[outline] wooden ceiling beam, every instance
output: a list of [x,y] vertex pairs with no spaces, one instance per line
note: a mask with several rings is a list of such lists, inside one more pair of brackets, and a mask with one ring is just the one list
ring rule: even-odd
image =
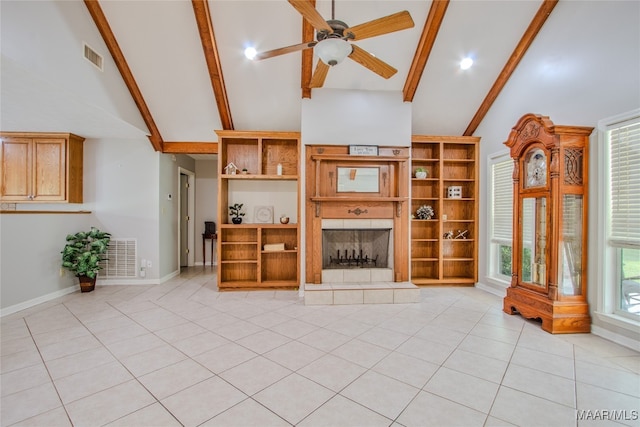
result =
[[149,140],[156,151],[163,151],[163,140],[149,109],[121,50],[107,20],[99,4],[98,0],[83,0],[114,61],[134,101],[137,106],[150,133]]
[[219,113],[223,130],[233,130],[234,128],[230,108],[223,77],[222,69],[209,8],[208,0],[192,0],[193,7],[198,30],[204,53],[214,94],[215,99]]
[[182,142],[184,141],[176,142],[171,142],[165,141],[163,153],[180,154],[218,154],[218,142]]
[[424,70],[449,4],[449,0],[433,0],[426,20],[423,29],[403,90],[403,97],[405,102],[412,102]]
[[541,5],[518,44],[504,66],[502,70],[466,129],[463,136],[472,136],[480,124],[506,84],[537,35],[558,2],[558,0],[543,0]]
[[[307,49],[302,52],[301,82],[302,98],[311,98],[311,89],[310,84],[313,71],[313,49]],[[302,20],[302,38],[303,42],[311,41],[315,40],[315,29],[304,17]],[[315,8],[316,1],[314,0],[308,0]]]

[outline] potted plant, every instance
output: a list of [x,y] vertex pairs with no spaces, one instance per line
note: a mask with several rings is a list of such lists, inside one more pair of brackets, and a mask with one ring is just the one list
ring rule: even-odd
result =
[[421,167],[419,167],[415,169],[415,176],[416,178],[423,179],[427,177],[427,170]]
[[230,206],[229,205],[230,213],[230,214],[232,218],[232,222],[235,224],[241,224],[242,222],[242,217],[245,216],[245,213],[240,211],[242,210],[243,204],[241,204],[235,203],[234,205]]
[[72,234],[67,235],[66,239],[66,243],[62,251],[62,267],[72,272],[79,280],[81,292],[89,292],[94,290],[97,274],[100,269],[99,262],[103,260],[102,255],[106,253],[111,237],[110,233],[103,232],[94,227],[88,232],[82,231]]
[[420,219],[431,219],[433,218],[435,214],[433,208],[429,205],[423,205],[418,208],[416,212],[416,216]]

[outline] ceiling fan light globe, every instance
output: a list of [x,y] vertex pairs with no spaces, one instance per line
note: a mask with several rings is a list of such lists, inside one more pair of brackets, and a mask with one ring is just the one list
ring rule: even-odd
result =
[[352,47],[349,42],[338,38],[329,38],[319,42],[315,47],[314,51],[319,58],[326,64],[330,66],[336,65],[342,62],[346,57],[352,53]]

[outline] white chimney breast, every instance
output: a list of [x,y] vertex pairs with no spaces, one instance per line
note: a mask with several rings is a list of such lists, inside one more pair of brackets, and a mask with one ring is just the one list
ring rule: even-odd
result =
[[301,114],[301,133],[302,143],[306,145],[320,144],[337,145],[361,145],[400,146],[407,147],[411,145],[411,103],[402,101],[402,91],[370,91],[327,89],[313,89],[312,98],[303,100]]

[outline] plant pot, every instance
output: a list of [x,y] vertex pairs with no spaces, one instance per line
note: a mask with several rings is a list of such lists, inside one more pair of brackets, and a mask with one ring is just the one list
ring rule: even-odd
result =
[[79,281],[80,285],[81,292],[90,292],[94,290],[95,288],[96,278],[91,278],[87,276],[77,276]]
[[233,225],[234,224],[241,224],[242,222],[242,218],[240,217],[236,217],[232,218]]
[[419,172],[415,172],[415,177],[419,179],[425,179],[427,176],[427,172],[425,171],[417,171]]

